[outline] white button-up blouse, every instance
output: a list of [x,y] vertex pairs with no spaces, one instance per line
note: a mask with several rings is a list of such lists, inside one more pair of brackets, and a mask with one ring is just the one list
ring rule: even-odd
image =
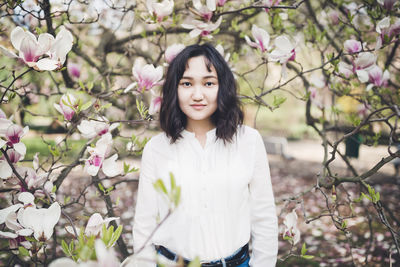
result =
[[[210,261],[227,257],[252,239],[252,252],[250,266],[255,267],[275,266],[278,247],[278,232],[277,219],[267,157],[263,141],[258,131],[247,126],[240,126],[233,142],[224,144],[222,140],[216,138],[215,129],[208,132],[205,147],[201,146],[194,134],[185,130],[181,133],[183,137],[172,144],[164,132],[154,137],[146,144],[142,157],[141,170],[133,229],[135,254],[142,247],[158,224],[168,213],[169,205],[165,197],[154,189],[153,183],[161,178],[166,186],[170,186],[170,171],[174,175],[177,185],[181,186],[181,201],[179,205],[167,220],[161,224],[140,254],[140,256],[154,258],[154,249],[152,244],[161,245],[188,259],[193,259],[197,256],[204,261]],[[148,261],[139,266],[155,266],[154,262]]]

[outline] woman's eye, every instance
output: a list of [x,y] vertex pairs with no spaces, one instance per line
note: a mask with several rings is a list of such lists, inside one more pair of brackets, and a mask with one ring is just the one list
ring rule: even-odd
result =
[[207,82],[204,84],[208,87],[212,86],[215,84],[212,82]]
[[182,82],[181,85],[185,86],[183,87],[187,87],[191,86],[191,83],[189,82]]

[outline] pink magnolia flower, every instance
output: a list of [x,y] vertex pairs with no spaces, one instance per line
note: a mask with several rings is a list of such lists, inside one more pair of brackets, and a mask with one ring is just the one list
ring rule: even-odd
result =
[[263,0],[262,4],[268,7],[269,8],[265,8],[266,11],[269,12],[269,9],[270,7],[279,5],[282,0]]
[[70,121],[71,121],[76,111],[76,109],[78,105],[78,100],[71,94],[64,94],[61,98],[59,102],[59,104],[54,104],[54,108],[64,116],[65,120]]
[[76,78],[80,78],[81,73],[80,70],[80,66],[78,64],[72,63],[69,62],[67,66],[68,72],[72,77]]
[[286,237],[290,238],[289,239],[289,241],[292,245],[296,245],[300,240],[300,235],[301,235],[299,230],[297,227],[297,220],[298,218],[294,208],[294,210],[292,212],[286,215],[284,220],[283,222],[285,226],[283,234],[284,239]]
[[156,15],[157,19],[158,22],[162,22],[164,18],[164,17],[168,16],[173,13],[174,1],[172,0],[164,0],[160,3],[156,0],[147,0],[146,3],[147,8],[150,14],[155,15]]
[[18,166],[17,171],[22,177],[25,177],[25,180],[28,186],[28,189],[37,188],[42,187],[45,182],[47,179],[47,174],[43,173],[42,174],[38,174],[35,170],[29,167],[19,167]]
[[218,6],[222,7],[228,0],[217,0],[217,6]]
[[85,235],[88,236],[95,235],[93,236],[98,236],[100,233],[102,229],[103,225],[105,225],[107,229],[109,222],[119,219],[119,217],[112,217],[103,219],[101,215],[98,213],[94,213],[89,219],[86,226],[85,231]]
[[352,54],[359,52],[362,50],[362,46],[360,41],[355,40],[351,39],[344,41],[344,49],[347,53]]
[[138,60],[136,60],[132,70],[133,75],[137,82],[138,89],[141,93],[142,92],[149,90],[153,87],[159,85],[161,85],[163,81],[161,81],[163,74],[163,70],[161,66],[159,66],[156,68],[151,64],[147,64],[143,66],[140,64]]
[[[23,156],[14,149],[8,149],[6,153],[9,159],[12,163],[16,163],[24,158],[23,157]],[[0,158],[1,160],[5,160],[5,158],[3,154]]]
[[377,37],[376,41],[376,45],[375,50],[380,49],[384,43],[387,43],[391,41],[393,37],[397,36],[400,32],[400,19],[397,19],[391,26],[390,23],[390,17],[385,17],[385,18],[378,22],[376,27],[376,31],[380,34]]
[[105,133],[96,143],[96,147],[88,147],[87,149],[90,154],[89,158],[85,160],[85,170],[89,175],[94,176],[98,173],[101,168],[103,172],[106,176],[112,177],[120,174],[121,172],[118,167],[116,161],[118,157],[118,154],[114,154],[114,155],[106,159],[107,156],[111,149],[112,141],[112,137],[110,133]]
[[354,60],[353,65],[353,70],[357,75],[358,79],[363,83],[367,82],[369,79],[368,72],[370,68],[374,66],[376,61],[376,57],[373,53],[369,52],[363,52],[358,54],[358,57]]
[[179,44],[174,44],[168,47],[165,52],[165,58],[167,62],[167,63],[171,63],[174,58],[185,48],[185,45],[178,43]]
[[40,34],[38,38],[30,32],[26,31],[22,28],[18,26],[12,30],[10,37],[11,42],[15,49],[19,51],[19,57],[13,52],[8,50],[2,46],[0,46],[0,50],[7,56],[13,58],[19,58],[26,64],[30,67],[35,67],[38,60],[43,55],[50,49],[51,43],[54,38],[53,36],[47,33]]
[[20,126],[16,124],[11,124],[7,129],[5,135],[6,140],[8,141],[7,144],[10,147],[14,148],[17,152],[23,156],[26,154],[26,147],[24,143],[20,142],[22,137],[29,131],[29,127],[27,125],[23,128]]
[[369,80],[369,82],[378,87],[385,86],[386,86],[390,77],[390,74],[388,70],[386,70],[383,72],[381,68],[379,66],[375,65],[373,67],[368,70]]
[[392,9],[397,0],[377,0],[379,4],[383,6],[385,9],[390,10]]
[[153,115],[159,112],[161,105],[162,99],[160,95],[156,93],[152,90],[151,91],[152,97],[150,103],[149,111],[148,111],[150,115]]
[[368,115],[368,113],[371,108],[371,106],[367,103],[362,103],[364,104],[360,104],[357,109],[357,114],[358,112],[359,117],[364,118]]
[[107,118],[103,117],[98,117],[97,120],[82,120],[80,124],[77,127],[78,129],[81,133],[84,138],[88,138],[89,139],[93,138],[97,136],[101,136],[107,133],[111,132],[121,124],[117,123],[113,123],[110,126],[110,124]]
[[335,25],[339,24],[339,13],[335,10],[330,10],[328,13],[328,17],[329,17],[332,24]]
[[208,0],[206,1],[206,5],[202,5],[201,1],[199,0],[193,0],[193,5],[194,7],[202,18],[206,21],[209,22],[211,19],[213,15],[213,13],[216,9],[216,4],[215,0]]
[[218,20],[214,23],[209,22],[207,23],[197,20],[192,20],[192,24],[181,24],[182,27],[186,29],[192,29],[192,30],[189,34],[190,38],[194,38],[200,35],[203,37],[212,38],[211,33],[219,27],[222,21],[222,16],[220,16]]
[[252,29],[252,35],[255,40],[253,43],[247,35],[245,37],[246,42],[252,47],[257,48],[261,50],[261,52],[266,52],[269,48],[270,36],[267,31],[261,28],[257,27],[257,25],[253,24]]

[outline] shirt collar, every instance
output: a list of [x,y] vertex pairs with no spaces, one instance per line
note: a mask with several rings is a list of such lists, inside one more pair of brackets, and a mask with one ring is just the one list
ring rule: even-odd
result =
[[[208,140],[214,140],[216,135],[216,128],[214,128],[210,130],[206,133],[207,139]],[[188,138],[195,138],[195,133],[193,132],[188,131],[185,129],[181,132],[182,136],[182,137],[186,138],[190,137]]]

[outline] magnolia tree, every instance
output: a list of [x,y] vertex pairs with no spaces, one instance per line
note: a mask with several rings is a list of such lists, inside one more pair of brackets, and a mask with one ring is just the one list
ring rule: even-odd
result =
[[[376,265],[396,264],[400,262],[398,196],[381,194],[378,189],[388,183],[397,186],[394,179],[371,179],[383,166],[398,159],[400,104],[399,84],[400,4],[393,0],[322,0],[284,0],[242,1],[230,0],[156,1],[96,0],[92,1],[64,0],[19,0],[0,3],[0,104],[0,148],[1,208],[0,213],[1,261],[9,265],[21,264],[114,266],[134,259],[130,221],[133,215],[133,192],[137,182],[138,170],[129,158],[138,158],[147,140],[146,135],[137,135],[157,127],[156,120],[161,101],[160,86],[169,63],[186,45],[208,42],[214,44],[230,66],[241,89],[240,97],[244,103],[271,111],[280,107],[287,98],[293,98],[304,106],[305,121],[320,137],[324,152],[320,173],[315,173],[313,185],[302,192],[280,200],[281,246],[278,264],[284,264],[294,259],[305,263],[314,261],[321,264]],[[341,249],[330,262],[317,250],[307,252],[307,234],[301,232],[300,223],[316,223],[321,221],[328,222],[341,236]],[[361,137],[365,145],[387,145],[387,155],[368,169],[359,171],[343,150],[343,145]],[[46,156],[38,154],[33,145],[24,140],[37,122],[49,121],[48,128],[59,133],[54,143],[42,134],[42,142],[48,145],[49,152]],[[169,215],[179,203],[180,188],[174,185],[169,192],[160,179],[154,186],[171,202]],[[320,197],[319,205],[315,207],[305,205],[305,198]],[[348,173],[338,173],[334,165],[338,161],[346,163]],[[130,200],[118,208],[119,196],[116,192],[125,192]],[[86,185],[80,190],[73,187],[79,183]],[[351,227],[348,222],[358,221],[357,227]],[[175,184],[171,175],[171,186]]]

